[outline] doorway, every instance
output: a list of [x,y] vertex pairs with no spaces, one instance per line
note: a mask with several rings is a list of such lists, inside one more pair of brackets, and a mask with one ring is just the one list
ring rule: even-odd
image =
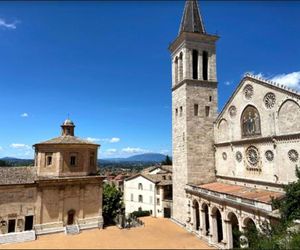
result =
[[25,231],[32,230],[33,228],[33,216],[25,216]]
[[12,220],[8,220],[8,233],[15,232],[15,230],[16,220],[14,219],[10,219]]
[[69,211],[68,212],[67,224],[69,225],[73,225],[74,224],[74,220],[75,212],[74,210],[71,210]]

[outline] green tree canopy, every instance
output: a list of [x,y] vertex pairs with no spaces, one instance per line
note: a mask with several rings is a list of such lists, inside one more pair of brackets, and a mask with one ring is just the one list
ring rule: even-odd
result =
[[167,155],[164,161],[161,162],[162,165],[172,165],[172,161],[168,155]]
[[114,185],[104,184],[103,189],[103,212],[104,224],[113,224],[116,216],[119,210],[123,207],[122,200],[122,192],[117,189]]

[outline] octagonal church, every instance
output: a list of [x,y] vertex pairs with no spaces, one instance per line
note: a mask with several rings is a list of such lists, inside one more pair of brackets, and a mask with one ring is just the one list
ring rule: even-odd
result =
[[283,187],[288,183],[296,180],[295,169],[299,165],[300,141],[300,96],[297,92],[275,83],[247,74],[243,78],[221,112],[217,114],[218,96],[218,87],[216,67],[216,43],[219,37],[206,32],[196,0],[186,1],[178,36],[169,47],[172,59],[172,132],[173,154],[173,220],[198,236],[219,248],[228,248],[237,247],[235,237],[232,232],[236,230],[242,231],[251,226],[257,227],[265,221],[272,222],[278,215],[272,206],[272,198],[280,198],[284,196]]
[[103,178],[97,174],[97,153],[99,145],[90,142],[76,137],[74,133],[75,125],[71,120],[67,119],[61,126],[61,136],[47,141],[35,144],[35,163],[33,167],[0,167],[0,173],[1,177],[0,184],[0,243],[22,241],[35,239],[35,235],[57,232],[76,233],[81,229],[94,228],[102,228],[103,224],[102,211],[102,182]]

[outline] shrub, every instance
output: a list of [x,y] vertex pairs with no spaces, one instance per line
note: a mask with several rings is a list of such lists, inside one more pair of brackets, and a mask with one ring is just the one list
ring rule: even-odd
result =
[[135,211],[131,213],[132,216],[137,217],[149,216],[150,215],[150,211],[146,211],[145,209],[145,211],[141,210],[142,211]]

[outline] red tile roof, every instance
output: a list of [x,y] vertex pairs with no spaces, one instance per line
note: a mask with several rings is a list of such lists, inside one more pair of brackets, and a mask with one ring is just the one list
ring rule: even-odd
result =
[[264,189],[260,189],[242,186],[217,182],[213,182],[213,183],[204,184],[199,186],[200,188],[212,191],[239,197],[245,199],[257,201],[270,204],[272,200],[272,196],[274,198],[280,198],[284,196],[284,193],[271,191]]

